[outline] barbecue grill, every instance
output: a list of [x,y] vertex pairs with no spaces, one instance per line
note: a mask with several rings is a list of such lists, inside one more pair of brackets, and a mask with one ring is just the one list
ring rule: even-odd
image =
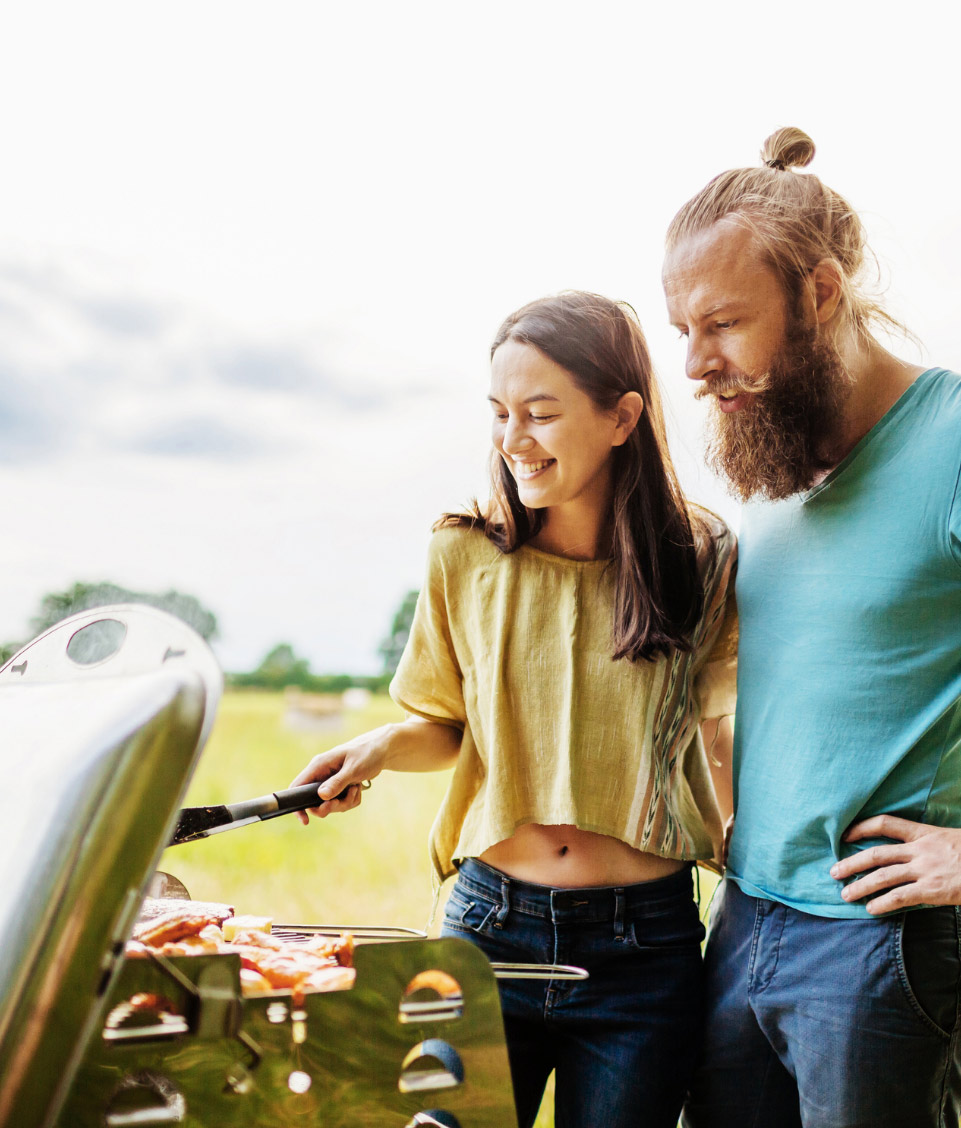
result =
[[[451,1128],[513,1128],[516,1124],[496,976],[584,977],[578,969],[532,965],[491,965],[477,948],[461,939],[432,939],[407,929],[354,929],[356,981],[351,990],[304,994],[281,990],[245,999],[240,988],[240,956],[231,953],[128,959],[123,952],[148,887],[161,894],[165,880],[154,871],[173,830],[190,776],[211,727],[223,683],[216,662],[204,642],[179,620],[143,605],[123,605],[72,616],[36,639],[0,669],[0,734],[18,773],[1,801],[5,829],[0,843],[0,1128],[129,1128],[179,1124],[194,1128],[253,1128],[308,1124],[330,1128],[435,1125]],[[295,943],[342,926],[299,925],[274,928]]]

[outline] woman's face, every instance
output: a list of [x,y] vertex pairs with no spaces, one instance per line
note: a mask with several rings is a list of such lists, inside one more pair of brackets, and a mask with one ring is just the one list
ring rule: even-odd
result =
[[493,409],[492,440],[516,482],[520,499],[525,506],[535,509],[579,505],[596,512],[606,511],[610,504],[612,477],[612,449],[625,441],[636,422],[636,414],[628,426],[623,411],[602,412],[576,384],[570,373],[533,346],[509,340],[496,349],[492,361],[490,400]]

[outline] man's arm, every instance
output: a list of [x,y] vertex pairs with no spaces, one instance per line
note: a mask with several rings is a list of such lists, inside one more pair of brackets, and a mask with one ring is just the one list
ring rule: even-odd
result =
[[844,888],[841,895],[845,901],[857,901],[885,890],[866,904],[867,912],[877,915],[918,905],[961,905],[961,829],[939,827],[887,815],[879,815],[852,825],[844,835],[844,841],[851,842],[874,837],[883,837],[897,840],[892,844],[870,847],[838,862],[830,870],[832,877],[841,880],[864,874]]

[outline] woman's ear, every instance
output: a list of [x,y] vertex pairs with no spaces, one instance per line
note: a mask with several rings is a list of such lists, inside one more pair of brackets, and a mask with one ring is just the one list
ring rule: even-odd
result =
[[612,445],[616,446],[623,445],[634,430],[643,411],[643,400],[639,392],[631,391],[621,395],[615,410],[617,421]]

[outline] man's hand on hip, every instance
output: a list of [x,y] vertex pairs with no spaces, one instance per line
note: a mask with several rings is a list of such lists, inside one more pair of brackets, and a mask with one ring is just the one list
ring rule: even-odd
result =
[[877,915],[919,905],[961,905],[961,829],[939,827],[911,821],[891,815],[879,815],[852,825],[842,837],[845,842],[881,837],[897,840],[891,844],[869,847],[836,863],[830,871],[832,877],[842,881],[859,874],[864,875],[844,887],[841,895],[845,901],[857,901],[873,896],[866,906],[868,912]]

